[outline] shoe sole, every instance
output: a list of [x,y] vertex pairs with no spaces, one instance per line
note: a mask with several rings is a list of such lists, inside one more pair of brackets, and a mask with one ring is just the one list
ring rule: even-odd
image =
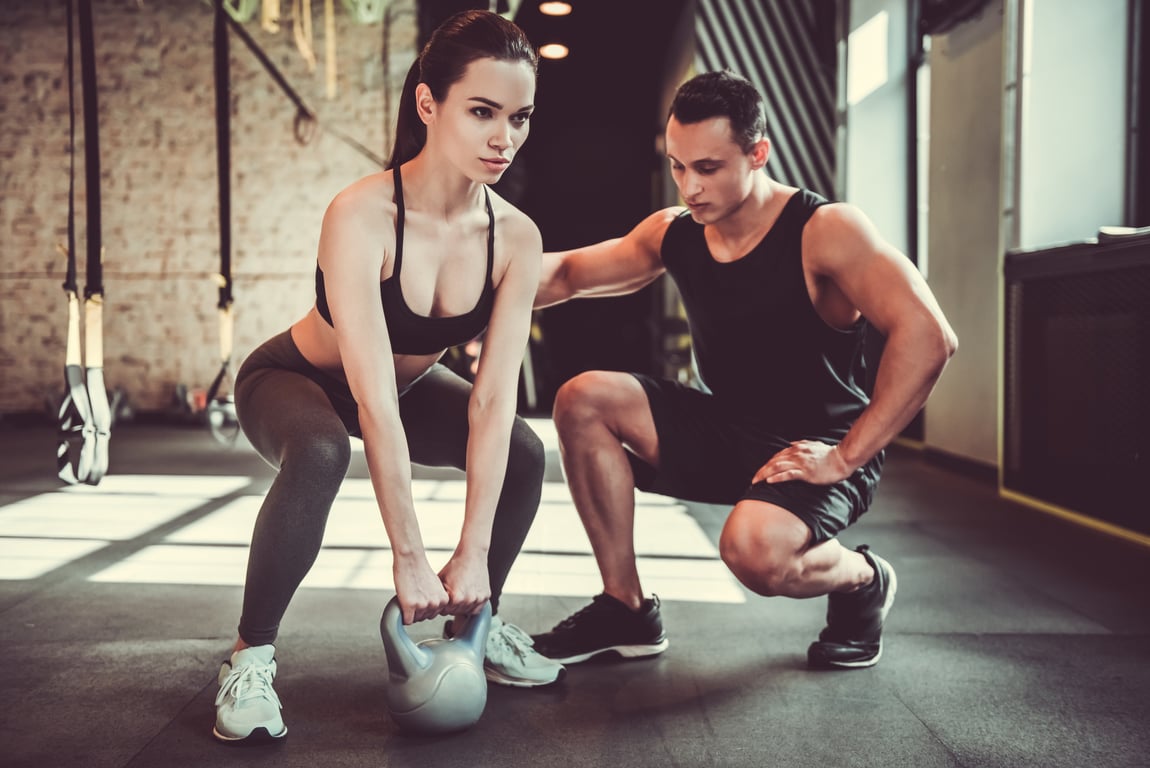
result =
[[882,645],[880,640],[879,648],[874,656],[866,659],[862,659],[855,661],[838,661],[822,660],[815,662],[811,662],[808,656],[808,664],[811,669],[859,669],[871,667],[877,664],[882,655]]
[[599,655],[613,653],[625,659],[636,659],[654,656],[661,654],[669,647],[669,640],[665,638],[656,644],[632,645],[619,645],[602,648],[580,654],[575,654],[565,657],[548,657],[562,664],[575,664],[587,661]]
[[288,730],[286,726],[277,734],[271,734],[266,727],[259,726],[253,729],[248,735],[240,737],[233,737],[224,735],[215,727],[213,727],[213,736],[220,741],[229,744],[250,743],[273,742],[277,741],[285,737]]
[[560,668],[556,676],[550,680],[534,680],[530,679],[509,677],[489,668],[485,668],[485,677],[489,682],[509,687],[525,688],[544,687],[558,683],[563,680],[566,674],[566,669]]

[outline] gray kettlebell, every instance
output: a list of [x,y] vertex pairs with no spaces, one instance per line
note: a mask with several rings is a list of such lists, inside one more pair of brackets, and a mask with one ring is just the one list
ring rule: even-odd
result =
[[392,597],[381,616],[380,631],[388,662],[389,674],[386,690],[387,707],[392,718],[402,730],[418,733],[442,733],[466,728],[474,724],[483,713],[487,698],[487,683],[484,671],[485,648],[491,621],[491,603],[485,604],[481,612],[468,621],[462,633],[451,638],[433,638],[416,643],[411,640],[403,624],[402,610],[396,597]]

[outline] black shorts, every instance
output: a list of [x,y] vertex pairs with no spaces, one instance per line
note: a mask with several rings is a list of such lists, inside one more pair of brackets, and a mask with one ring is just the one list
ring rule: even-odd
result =
[[[792,512],[812,530],[812,545],[831,539],[861,516],[871,504],[884,461],[882,452],[845,479],[832,485],[815,485],[799,481],[751,484],[752,477],[770,457],[790,444],[791,440],[750,423],[747,419],[737,419],[717,403],[714,396],[672,381],[633,374],[646,391],[658,438],[660,465],[657,469],[628,453],[638,489],[689,501],[732,505],[747,498],[771,503]],[[837,439],[805,437],[835,443]]]

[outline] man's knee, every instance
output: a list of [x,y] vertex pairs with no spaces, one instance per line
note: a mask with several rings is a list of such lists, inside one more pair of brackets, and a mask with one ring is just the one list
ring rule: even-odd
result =
[[610,382],[615,373],[599,371],[587,371],[577,375],[560,386],[554,399],[553,416],[557,429],[564,430],[574,428],[601,419],[605,397],[612,389]]
[[726,522],[720,536],[719,547],[721,558],[740,582],[753,591],[764,596],[788,595],[792,585],[802,578],[800,548],[795,541],[795,532],[789,523],[778,525],[768,516],[750,507],[740,504],[733,509]]

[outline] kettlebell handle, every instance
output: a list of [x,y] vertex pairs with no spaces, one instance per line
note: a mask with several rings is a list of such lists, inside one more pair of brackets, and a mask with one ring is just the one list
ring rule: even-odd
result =
[[397,596],[393,596],[387,604],[381,617],[380,630],[387,658],[389,671],[394,675],[398,673],[407,679],[430,666],[431,655],[412,641],[404,626],[402,610]]
[[[431,666],[432,654],[412,641],[403,622],[402,610],[397,596],[393,596],[388,602],[381,617],[380,630],[391,674],[400,673],[406,680]],[[490,627],[492,615],[491,603],[487,601],[480,612],[467,621],[465,629],[453,638],[455,642],[466,646],[474,652],[481,663],[485,655],[486,642]]]
[[491,604],[489,600],[483,606],[480,612],[469,619],[465,628],[462,632],[454,636],[456,641],[466,645],[474,652],[481,663],[485,656],[487,638],[492,618]]

